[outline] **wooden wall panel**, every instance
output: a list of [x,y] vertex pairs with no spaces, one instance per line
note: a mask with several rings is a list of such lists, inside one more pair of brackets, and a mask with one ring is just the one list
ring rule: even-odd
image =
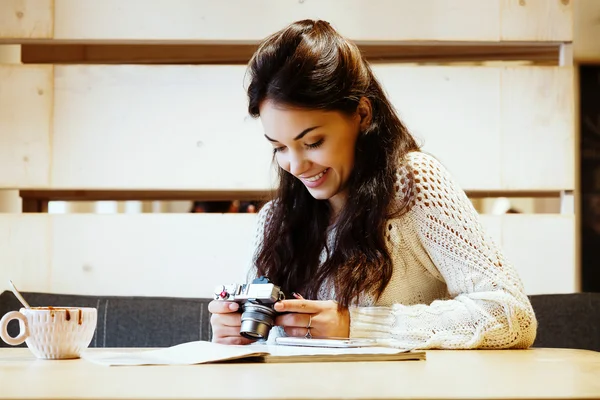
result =
[[49,186],[49,177],[51,165],[50,150],[52,133],[51,129],[53,94],[53,67],[49,65],[35,66],[7,65],[0,65],[0,188],[27,188],[32,187],[43,188]]
[[535,69],[507,68],[502,71],[502,87],[500,119],[502,123],[502,170],[502,187],[508,190],[527,187],[533,183],[549,189],[575,189],[575,121],[573,68],[569,67]]
[[151,294],[169,296],[211,296],[215,285],[245,279],[245,273],[249,265],[255,231],[255,215],[221,215],[217,214],[167,215],[149,215],[118,216],[72,215],[54,217],[52,234],[54,238],[53,259],[52,290],[59,292],[71,292],[76,289],[89,293],[102,293],[108,290],[114,293],[138,295]]
[[492,215],[481,215],[482,223],[487,233],[501,248],[506,258],[518,271],[528,294],[563,293],[572,293],[580,290],[577,278],[575,238],[575,217],[571,215],[543,214],[520,214]]
[[562,41],[571,41],[573,36],[573,4],[581,0],[501,0],[501,40],[513,41],[532,40],[529,38],[535,38],[535,40]]
[[507,255],[519,271],[529,293],[568,293],[580,291],[576,259],[576,245],[575,220],[573,215],[513,215],[503,215],[502,243]]
[[[53,38],[58,41],[75,42],[93,41],[98,42],[230,42],[241,43],[256,42],[293,21],[305,18],[318,18],[328,20],[345,35],[360,42],[384,41],[456,41],[493,42],[502,41],[572,41],[572,1],[558,0],[458,0],[450,2],[443,0],[348,0],[343,3],[343,11],[336,0],[307,1],[287,0],[232,0],[225,2],[206,0],[158,0],[150,2],[142,0],[107,0],[99,2],[94,0],[54,0],[54,27]],[[0,36],[4,39],[38,37],[46,38],[52,31],[51,0],[8,0],[0,6],[1,21],[8,27]],[[21,3],[35,8],[18,18],[15,13]]]
[[53,36],[53,0],[2,0],[0,3],[0,40],[23,39],[51,39]]
[[574,58],[576,62],[585,63],[600,63],[600,2],[596,0],[576,0],[574,8],[575,13],[574,22],[574,31],[573,46]]
[[[247,118],[246,97],[242,84],[245,66],[56,66],[52,185],[56,189],[185,189],[244,190],[267,189],[274,175],[270,169],[270,145],[263,139],[260,122]],[[424,145],[424,149],[438,156],[467,190],[516,190],[535,191],[573,189],[573,109],[569,105],[572,95],[569,87],[572,77],[571,69],[555,67],[537,67],[513,69],[465,67],[407,67],[391,65],[376,65],[374,69],[409,128]]]
[[141,0],[107,0],[100,2],[93,0],[4,0],[0,5],[0,41],[15,42],[50,38],[65,42],[191,42],[230,42],[241,43],[256,42],[293,21],[305,18],[319,18],[329,21],[345,35],[360,42],[384,41],[525,41],[572,41],[573,1],[557,0],[458,0],[451,2],[444,0],[349,0],[343,3],[343,13],[337,0],[306,1],[288,0],[233,0],[225,2],[216,2],[208,0],[156,0],[152,2]]
[[375,66],[374,70],[390,97],[403,121],[424,149],[439,158],[465,188],[476,188],[484,190],[502,187],[501,174],[502,165],[501,160],[502,152],[501,141],[502,125],[504,121],[500,120],[500,70],[495,68],[402,67],[391,65]]
[[[51,78],[52,66],[8,66],[1,69],[8,83],[0,94],[3,117],[1,154],[0,187],[71,189],[256,190],[268,188],[274,175],[270,169],[270,147],[262,137],[261,122],[248,118],[243,81],[245,66],[55,66],[54,82]],[[572,69],[563,67],[495,68],[459,67],[413,67],[383,64],[374,69],[406,123],[425,148],[443,160],[466,190],[560,190],[573,188],[573,144]],[[53,85],[55,102],[50,102]],[[54,123],[52,129],[48,128],[50,118]],[[46,150],[52,143],[52,155]],[[47,170],[52,158],[52,171]]]
[[463,0],[451,4],[444,0],[422,0],[417,2],[406,0],[348,0],[342,5],[334,0],[309,1],[285,0],[238,0],[222,2],[207,0],[157,0],[150,3],[143,0],[107,0],[100,2],[92,0],[55,0],[56,24],[55,39],[79,39],[140,41],[163,40],[175,41],[179,40],[253,42],[258,41],[295,20],[307,18],[318,18],[330,21],[344,34],[358,41],[411,40],[497,40],[500,29],[500,3],[495,1]]
[[261,124],[247,116],[247,102],[243,86],[244,66],[111,66],[56,66],[56,92],[52,180],[55,188],[150,189],[173,189],[242,190],[263,189],[270,187],[269,172],[272,151],[269,143],[263,138]]
[[[255,232],[256,214],[235,214],[227,215],[205,214],[84,215],[0,215],[0,289],[6,289],[6,278],[11,277],[20,289],[68,293],[113,295],[210,296],[215,285],[245,279],[245,272],[250,260]],[[529,294],[546,293],[567,293],[575,291],[574,274],[574,225],[572,216],[542,215],[525,215],[491,216],[482,216],[482,221],[489,235],[502,246],[507,256],[520,273]]]
[[[0,213],[0,290],[9,290],[8,280],[11,279],[20,290],[33,291],[51,291],[52,263],[51,265],[52,247],[51,218],[44,215],[31,215]],[[64,277],[67,282],[69,277]]]
[[[52,81],[52,66],[2,66],[0,70],[5,82],[0,93],[1,108],[0,187],[5,188],[207,190],[259,190],[268,188],[274,176],[270,168],[270,146],[262,139],[261,122],[248,118],[243,83],[244,66],[58,66]],[[439,67],[405,67],[394,65],[377,65],[374,69],[406,123],[425,148],[442,160],[467,190],[557,190],[573,188],[573,145],[572,69],[561,67],[499,68]]]

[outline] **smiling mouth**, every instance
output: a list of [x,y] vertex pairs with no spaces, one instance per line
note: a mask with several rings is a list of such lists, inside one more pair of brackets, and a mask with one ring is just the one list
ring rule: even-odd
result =
[[313,176],[309,178],[301,178],[304,180],[308,182],[314,182],[320,179],[328,170],[328,168],[318,174]]

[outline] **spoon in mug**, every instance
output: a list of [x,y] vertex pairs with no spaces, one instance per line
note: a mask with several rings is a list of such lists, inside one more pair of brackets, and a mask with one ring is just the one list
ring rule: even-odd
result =
[[17,289],[14,285],[10,279],[9,282],[11,289],[14,294],[25,308],[30,310],[30,306]]

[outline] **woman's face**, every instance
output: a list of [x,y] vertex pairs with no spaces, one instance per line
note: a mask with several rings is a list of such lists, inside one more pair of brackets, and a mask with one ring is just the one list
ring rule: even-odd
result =
[[345,187],[353,167],[356,141],[361,127],[361,116],[358,112],[351,117],[340,112],[286,108],[267,100],[260,106],[260,115],[266,137],[274,148],[276,159],[280,167],[297,178],[303,183],[314,198],[322,200],[329,200],[336,209],[343,204]]

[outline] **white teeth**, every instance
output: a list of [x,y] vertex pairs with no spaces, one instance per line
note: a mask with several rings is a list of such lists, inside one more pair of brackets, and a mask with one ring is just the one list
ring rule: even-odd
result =
[[317,175],[314,176],[310,178],[306,178],[305,180],[309,182],[313,182],[318,180],[319,179],[324,175],[327,170],[327,169]]

